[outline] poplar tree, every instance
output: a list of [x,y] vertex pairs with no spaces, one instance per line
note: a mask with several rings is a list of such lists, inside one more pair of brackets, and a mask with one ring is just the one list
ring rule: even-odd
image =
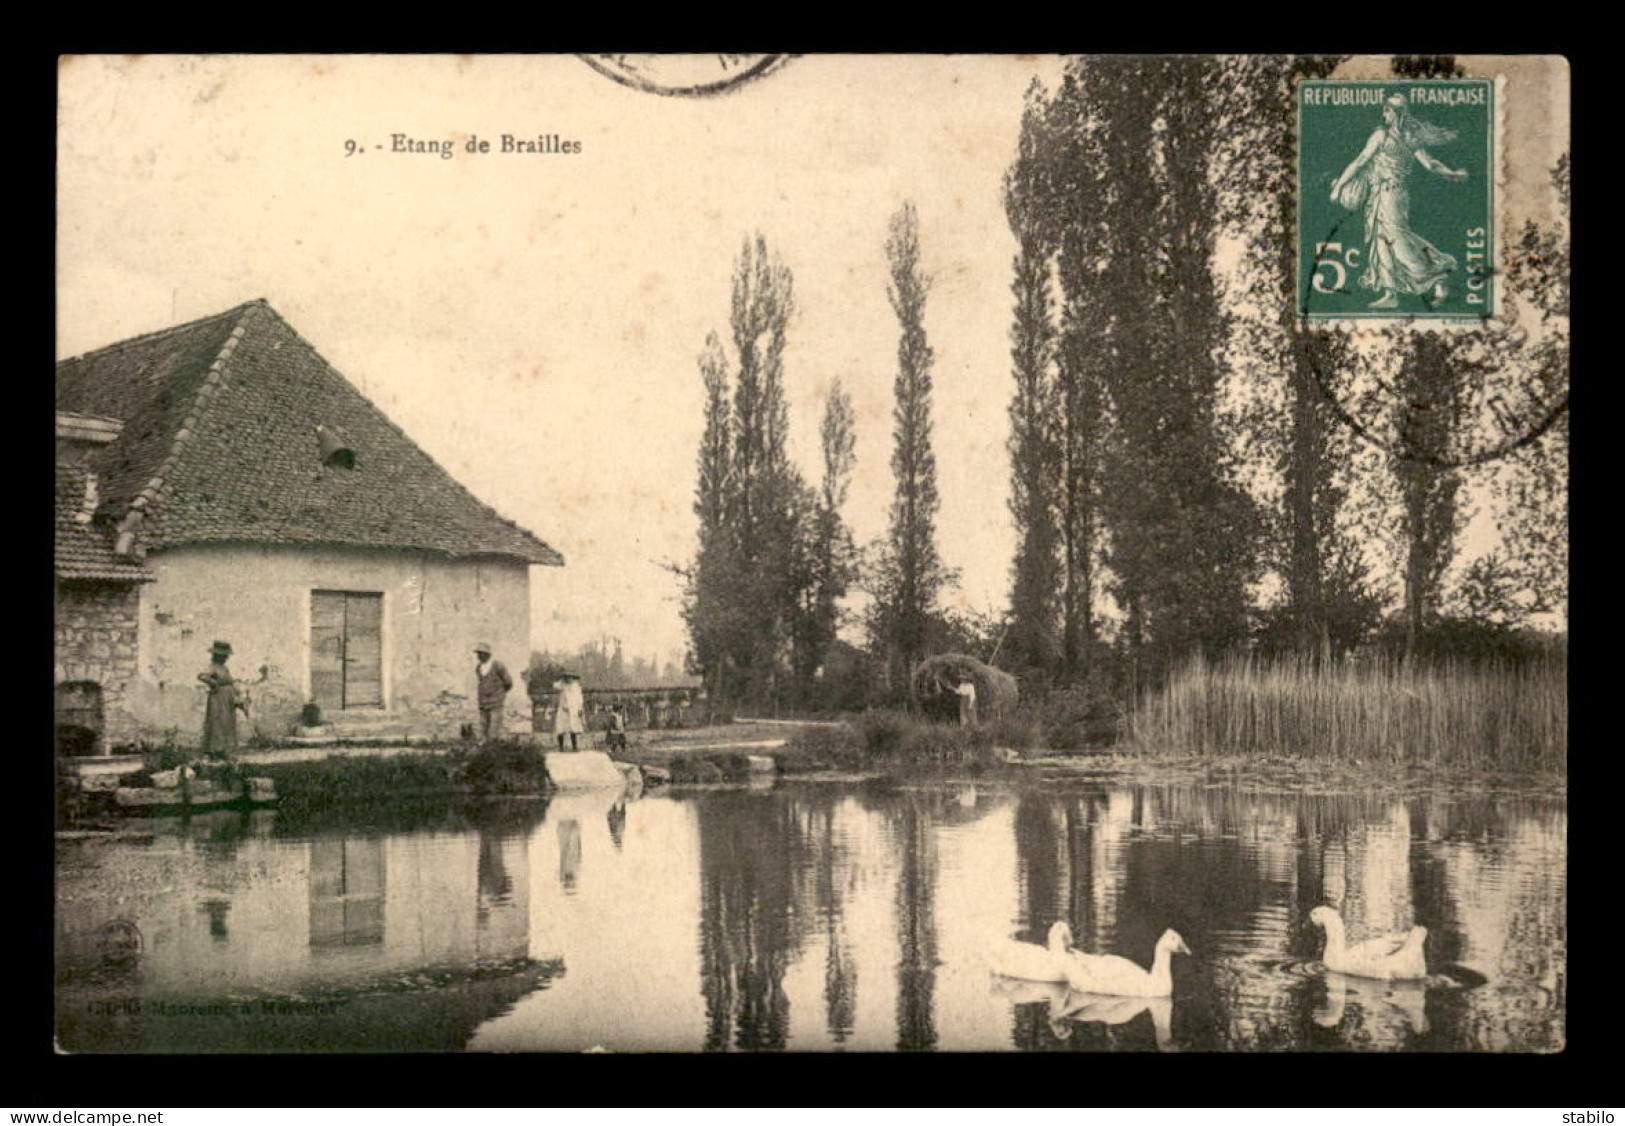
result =
[[898,365],[894,385],[894,447],[891,462],[895,483],[889,530],[880,558],[873,629],[887,656],[894,687],[904,685],[913,667],[925,656],[930,625],[938,594],[949,578],[936,549],[935,520],[939,505],[931,419],[933,353],[926,336],[923,316],[930,280],[921,267],[917,212],[912,202],[904,204],[890,220],[886,249],[889,271],[888,297],[899,322]]
[[1109,448],[1108,375],[1115,360],[1122,325],[1112,307],[1109,278],[1124,262],[1114,251],[1117,193],[1106,172],[1121,155],[1109,148],[1100,107],[1109,104],[1111,76],[1096,67],[1075,67],[1063,80],[1043,123],[1052,145],[1052,158],[1042,166],[1042,217],[1056,251],[1055,276],[1061,291],[1055,360],[1059,411],[1057,517],[1062,559],[1060,663],[1064,679],[1075,680],[1086,671],[1085,664],[1097,636],[1095,601],[1104,586],[1103,563],[1107,526],[1102,496]]
[[1101,498],[1108,529],[1113,592],[1126,613],[1125,638],[1133,649],[1155,651],[1160,665],[1196,648],[1215,653],[1244,640],[1250,628],[1249,584],[1257,577],[1257,509],[1232,472],[1234,425],[1219,409],[1224,372],[1217,350],[1229,327],[1211,265],[1218,228],[1216,190],[1210,173],[1221,122],[1215,60],[1199,58],[1107,58],[1079,64],[1101,72],[1090,81],[1091,107],[1099,116],[1098,172],[1107,186],[1098,217],[1104,220],[1100,262],[1077,283],[1091,292],[1095,314],[1111,333],[1103,380],[1112,432],[1104,445]]
[[784,352],[794,304],[792,274],[759,234],[745,239],[733,271],[730,328],[734,352],[731,413],[723,414],[729,388],[727,356],[713,333],[700,360],[708,398],[695,509],[701,520],[701,554],[692,572],[686,606],[695,665],[726,701],[741,697],[763,702],[780,688],[779,665],[789,649],[798,596],[795,552],[806,487],[787,457],[788,414],[784,383]]
[[1055,329],[1051,279],[1053,246],[1043,165],[1049,140],[1044,130],[1042,90],[1036,83],[1028,90],[1017,159],[1005,176],[1003,201],[1008,222],[1017,242],[1012,285],[1011,361],[1015,387],[1010,407],[1011,511],[1017,534],[1017,550],[1013,564],[1007,649],[1014,666],[1051,674],[1059,663],[1060,643],[1057,628],[1058,595],[1064,592],[1056,514],[1062,481],[1059,435],[1060,398],[1053,363]]
[[698,473],[694,509],[699,520],[698,553],[688,574],[683,610],[690,637],[690,665],[714,698],[727,699],[732,692],[727,677],[729,652],[733,649],[736,612],[732,597],[735,571],[732,546],[727,527],[732,487],[732,428],[728,366],[722,343],[714,332],[709,334],[698,361],[705,392],[705,422],[698,458]]
[[1252,255],[1232,268],[1229,281],[1248,296],[1260,313],[1234,322],[1224,357],[1247,381],[1252,408],[1245,418],[1246,435],[1259,468],[1280,483],[1279,498],[1264,515],[1261,557],[1278,572],[1283,592],[1282,604],[1271,613],[1270,641],[1311,652],[1344,650],[1359,641],[1379,619],[1381,596],[1347,527],[1350,483],[1361,460],[1354,436],[1336,420],[1322,384],[1350,379],[1361,365],[1344,329],[1304,325],[1296,289],[1296,83],[1301,79],[1326,77],[1336,69],[1339,58],[1308,56],[1245,56],[1219,60],[1224,105],[1215,173],[1222,222],[1268,253]]

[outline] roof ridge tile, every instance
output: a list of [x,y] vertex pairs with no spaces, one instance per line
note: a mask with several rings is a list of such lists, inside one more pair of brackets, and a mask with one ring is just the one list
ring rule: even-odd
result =
[[225,369],[246,331],[246,318],[252,303],[230,311],[242,317],[229,335],[208,369],[195,394],[190,412],[186,415],[171,440],[169,451],[154,476],[130,503],[130,509],[145,511],[160,500],[165,485],[185,446],[190,440],[204,411],[216,397],[225,377]]
[[208,315],[183,323],[152,331],[73,355],[57,361],[57,365],[71,364],[153,342],[167,336],[195,329],[205,324],[239,314],[256,305],[269,307],[265,298],[257,298],[217,313]]

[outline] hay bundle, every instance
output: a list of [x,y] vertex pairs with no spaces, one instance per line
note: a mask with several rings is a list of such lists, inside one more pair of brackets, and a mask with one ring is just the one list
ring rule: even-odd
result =
[[995,718],[1014,708],[1020,698],[1017,682],[1013,676],[967,655],[948,653],[927,658],[916,667],[910,682],[914,699],[927,713],[957,714],[957,699],[954,693],[955,686],[968,677],[975,685],[978,714],[982,718]]

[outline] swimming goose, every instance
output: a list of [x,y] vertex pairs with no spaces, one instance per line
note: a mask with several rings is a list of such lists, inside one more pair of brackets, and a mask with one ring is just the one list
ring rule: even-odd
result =
[[1058,982],[1067,980],[1063,962],[1071,948],[1073,936],[1068,923],[1058,920],[1049,930],[1047,946],[1009,940],[1005,940],[994,949],[990,962],[995,973],[1005,977],[1031,981]]
[[1350,945],[1346,945],[1344,924],[1339,914],[1330,906],[1318,906],[1310,913],[1309,920],[1325,930],[1325,949],[1321,959],[1328,969],[1348,975],[1386,980],[1406,980],[1426,978],[1427,972],[1423,946],[1427,935],[1426,927],[1416,926],[1405,934],[1391,935]]
[[1147,971],[1131,960],[1115,955],[1092,955],[1074,951],[1067,955],[1065,962],[1066,977],[1071,988],[1080,993],[1133,997],[1167,997],[1172,995],[1171,958],[1173,953],[1190,954],[1189,948],[1174,930],[1164,932],[1156,944],[1152,967]]

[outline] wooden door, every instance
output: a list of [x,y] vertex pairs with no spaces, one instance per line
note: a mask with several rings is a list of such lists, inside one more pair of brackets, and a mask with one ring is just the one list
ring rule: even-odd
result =
[[382,594],[369,592],[313,591],[311,607],[311,688],[313,701],[325,711],[383,706],[381,626]]

